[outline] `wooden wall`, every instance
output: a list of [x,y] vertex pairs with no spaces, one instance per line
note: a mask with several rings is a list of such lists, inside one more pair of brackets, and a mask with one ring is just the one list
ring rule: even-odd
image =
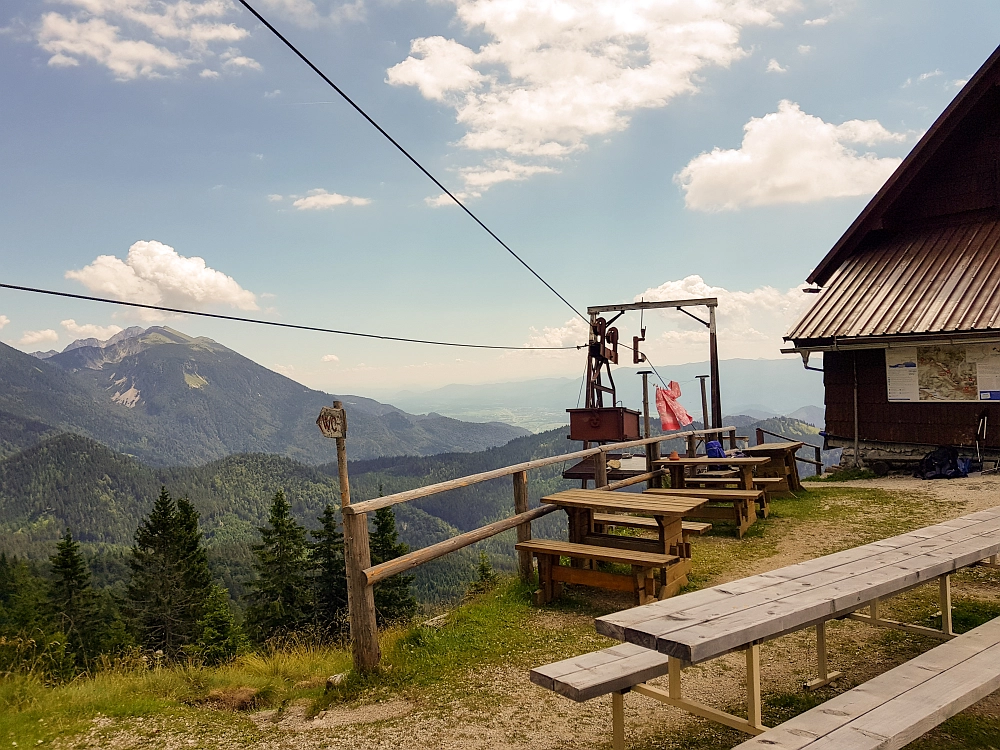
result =
[[988,412],[987,447],[1000,447],[1000,405],[980,402],[920,403],[892,403],[888,402],[884,352],[883,348],[842,352],[825,352],[823,358],[827,433],[841,438],[854,439],[854,366],[856,360],[858,388],[859,435],[861,440],[934,445],[974,445],[976,427],[981,414]]

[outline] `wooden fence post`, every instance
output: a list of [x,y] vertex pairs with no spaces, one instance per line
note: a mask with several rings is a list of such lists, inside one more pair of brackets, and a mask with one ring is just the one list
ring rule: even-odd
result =
[[[529,511],[529,501],[527,475],[526,470],[512,474],[515,514],[520,514]],[[520,579],[527,583],[533,581],[533,574],[532,555],[530,551],[520,550],[518,554]],[[516,526],[517,542],[523,542],[531,540],[531,526],[528,522]]]
[[[380,651],[373,593],[363,571],[371,566],[369,534],[366,514],[346,514],[342,512],[342,516],[345,550],[345,562],[348,590],[348,605],[354,669],[360,672],[371,671],[379,665]],[[342,510],[351,503],[346,450],[347,420],[342,401],[334,401],[332,410],[324,407],[317,422],[324,436],[336,438],[337,458]]]

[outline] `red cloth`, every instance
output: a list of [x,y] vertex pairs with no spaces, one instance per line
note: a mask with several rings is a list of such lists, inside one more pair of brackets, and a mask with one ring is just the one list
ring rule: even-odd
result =
[[656,388],[656,405],[661,421],[661,427],[662,431],[676,430],[693,422],[693,418],[677,400],[681,395],[680,385],[674,381],[670,381],[667,389]]

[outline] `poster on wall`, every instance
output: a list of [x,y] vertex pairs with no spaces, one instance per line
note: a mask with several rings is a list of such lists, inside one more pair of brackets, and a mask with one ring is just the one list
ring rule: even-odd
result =
[[886,349],[886,370],[889,402],[911,402],[1000,401],[1000,344],[981,344],[965,346],[940,345]]

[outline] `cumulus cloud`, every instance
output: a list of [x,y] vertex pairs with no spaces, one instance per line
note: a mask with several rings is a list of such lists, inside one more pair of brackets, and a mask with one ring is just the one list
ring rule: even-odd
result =
[[95,338],[103,341],[122,331],[122,328],[116,325],[101,326],[94,324],[77,324],[74,319],[62,320],[60,324],[66,331],[70,335],[76,338]]
[[255,294],[241,287],[232,277],[207,266],[203,258],[181,256],[174,248],[156,241],[138,241],[130,247],[125,261],[113,255],[101,255],[83,269],[66,271],[65,277],[78,281],[92,292],[122,300],[177,307],[208,304],[224,305],[245,310],[258,310]]
[[23,346],[34,346],[43,343],[52,343],[58,341],[58,333],[52,329],[45,329],[43,330],[33,330],[25,331],[18,343]]
[[[748,292],[731,290],[710,285],[698,274],[678,280],[672,280],[646,290],[635,297],[635,301],[658,301],[718,297],[717,320],[720,354],[724,358],[778,358],[783,344],[782,337],[812,300],[797,287],[782,291],[769,286],[760,287]],[[677,311],[646,312],[646,320],[651,336],[647,349],[654,363],[674,364],[707,359],[708,329]],[[653,316],[663,323],[653,323]],[[663,333],[656,333],[656,328],[663,328]]]
[[880,158],[874,153],[859,153],[847,144],[859,144],[870,147],[880,143],[901,143],[910,139],[912,134],[891,132],[875,120],[853,120],[835,125],[803,112],[796,103],[781,101],[777,112],[751,119],[744,127],[744,139],[739,149],[715,149],[694,158],[674,177],[685,193],[687,208],[704,211],[733,210],[745,206],[812,202],[830,198],[873,194],[902,161],[898,158]]
[[332,354],[329,354],[322,356],[321,361],[326,363],[333,362],[335,363],[340,361],[339,356]]
[[0,329],[2,329],[7,325],[10,323],[10,319],[5,315],[0,315]]
[[223,63],[224,67],[237,70],[246,69],[258,71],[262,71],[262,66],[254,59],[241,54],[237,48],[230,48],[219,57]]
[[766,68],[766,72],[771,72],[782,73],[787,72],[787,68],[782,66],[777,60],[772,58],[769,61]]
[[292,205],[299,210],[329,210],[343,205],[360,206],[370,205],[371,200],[366,198],[347,196],[336,193],[329,193],[325,189],[317,188],[309,191],[307,195],[294,201]]
[[694,4],[667,0],[639,0],[530,3],[523,0],[453,0],[457,20],[469,35],[487,40],[477,48],[439,36],[413,39],[408,57],[387,71],[389,84],[415,87],[425,98],[451,106],[465,133],[458,143],[467,150],[499,153],[526,166],[582,151],[591,138],[626,129],[634,111],[664,106],[678,96],[697,92],[700,73],[710,67],[726,67],[748,53],[739,44],[744,27],[776,24],[780,14],[797,6],[796,0],[706,0]]
[[279,194],[267,194],[267,198],[269,202],[280,202],[283,200],[283,196]]
[[587,343],[589,335],[588,325],[579,318],[570,318],[563,326],[544,327],[540,330],[533,326],[529,331],[529,335],[525,345],[531,347],[547,347],[576,346]]
[[[536,174],[549,173],[557,173],[559,170],[549,166],[522,164],[510,159],[494,159],[481,166],[465,167],[458,171],[466,187],[464,191],[455,193],[456,197],[464,201],[470,197],[480,198],[482,193],[497,184],[513,181],[523,181]],[[443,193],[437,196],[425,198],[426,204],[437,207],[456,204],[447,194]]]

